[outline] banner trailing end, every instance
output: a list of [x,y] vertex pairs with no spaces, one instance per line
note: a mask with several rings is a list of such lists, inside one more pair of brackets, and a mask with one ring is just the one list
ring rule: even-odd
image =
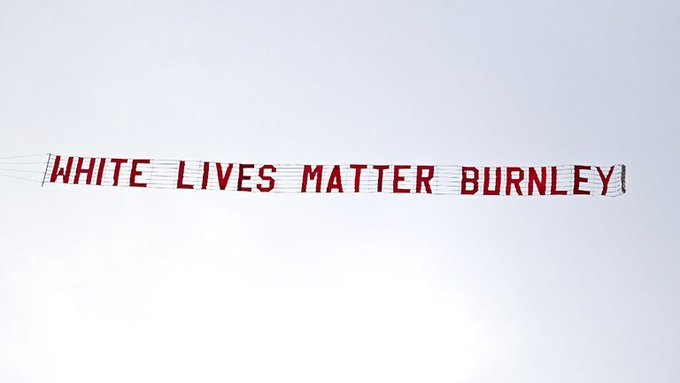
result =
[[625,194],[626,192],[626,166],[627,165],[623,164],[620,166],[622,167],[621,174],[621,185],[622,193]]

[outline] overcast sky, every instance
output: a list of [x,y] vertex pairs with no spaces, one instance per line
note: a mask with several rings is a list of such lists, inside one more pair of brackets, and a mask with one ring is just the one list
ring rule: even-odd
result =
[[62,1],[0,0],[0,156],[47,152],[100,156],[175,158],[264,163],[382,163],[499,165],[628,164],[628,194],[614,198],[497,198],[385,194],[337,195],[263,194],[38,185],[0,177],[0,381],[7,382],[530,382],[676,382],[680,380],[680,268],[678,152],[680,145],[680,4],[676,1],[273,1]]

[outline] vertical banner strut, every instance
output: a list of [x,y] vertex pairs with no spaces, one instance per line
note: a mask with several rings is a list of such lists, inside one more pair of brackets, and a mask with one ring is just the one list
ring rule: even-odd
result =
[[48,159],[46,164],[45,171],[43,175],[43,178],[41,183],[41,187],[43,187],[45,183],[47,174],[50,164],[50,162],[52,155],[51,153],[48,153]]

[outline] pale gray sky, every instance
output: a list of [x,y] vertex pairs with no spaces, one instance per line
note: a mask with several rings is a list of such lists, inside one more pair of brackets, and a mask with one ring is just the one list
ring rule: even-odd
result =
[[680,5],[673,1],[447,1],[238,2],[218,1],[0,1],[0,156],[50,151],[99,156],[177,158],[266,163],[409,163],[529,165],[580,163],[628,164],[628,194],[615,198],[462,198],[454,196],[338,195],[267,195],[35,185],[0,177],[0,382],[272,382],[676,382],[680,379],[679,182],[674,173],[680,146]]

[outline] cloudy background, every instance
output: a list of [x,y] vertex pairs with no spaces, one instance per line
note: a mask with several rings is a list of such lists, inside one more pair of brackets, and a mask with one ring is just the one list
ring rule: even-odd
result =
[[679,183],[675,170],[680,144],[680,6],[675,1],[337,1],[0,1],[0,156],[44,152],[102,156],[173,158],[275,163],[425,163],[491,165],[588,163],[628,165],[628,194],[615,198],[493,198],[409,195],[286,195],[46,186],[0,177],[0,382],[273,382],[677,382],[680,378]]

